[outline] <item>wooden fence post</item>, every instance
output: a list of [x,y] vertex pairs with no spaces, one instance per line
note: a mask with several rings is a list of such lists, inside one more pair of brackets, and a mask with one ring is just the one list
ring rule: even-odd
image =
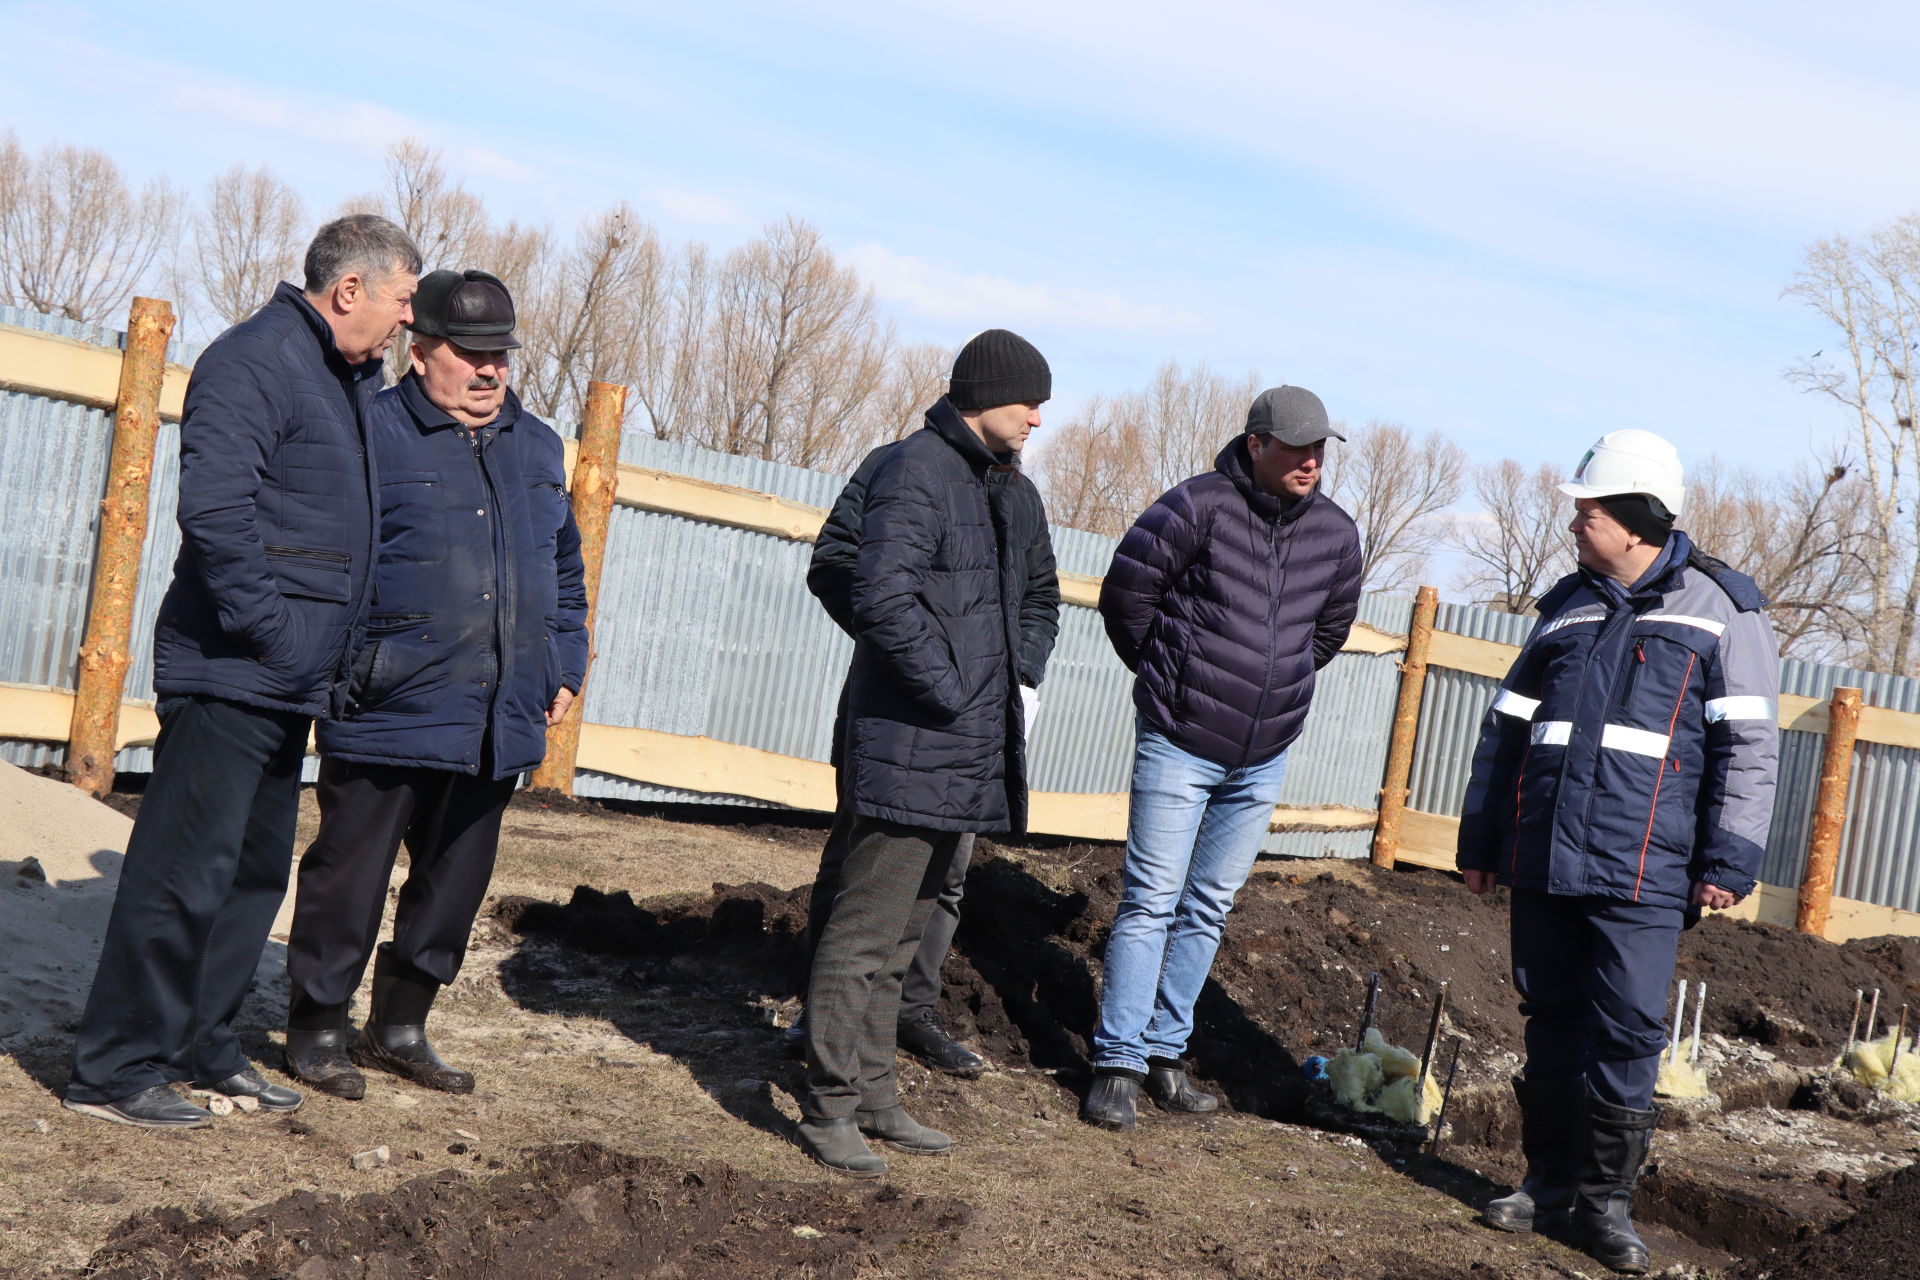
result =
[[1405,659],[1400,666],[1401,678],[1394,720],[1392,725],[1384,783],[1380,793],[1372,856],[1374,865],[1391,869],[1395,864],[1399,840],[1400,819],[1408,797],[1411,765],[1427,668],[1427,655],[1432,637],[1438,601],[1437,589],[1422,585],[1416,594]]
[[1862,700],[1862,689],[1838,686],[1833,691],[1813,817],[1807,864],[1798,896],[1796,928],[1803,933],[1824,937],[1834,885]]
[[[572,507],[580,532],[587,602],[587,624],[597,646],[597,599],[611,510],[616,496],[619,447],[628,387],[592,380],[589,387],[571,486]],[[545,759],[529,780],[532,787],[556,789],[569,796],[573,795],[575,763],[584,713],[585,677],[579,695],[566,717],[548,730]]]
[[167,346],[175,321],[169,302],[136,296],[132,302],[120,371],[107,483],[101,509],[89,611],[79,661],[77,687],[69,733],[66,769],[69,781],[98,797],[112,790],[119,715],[128,666],[132,615],[148,518],[149,498]]

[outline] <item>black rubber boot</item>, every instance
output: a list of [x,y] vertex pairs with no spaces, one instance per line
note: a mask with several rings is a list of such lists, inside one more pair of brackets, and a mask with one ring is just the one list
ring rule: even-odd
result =
[[1221,1103],[1218,1098],[1192,1086],[1188,1078],[1184,1062],[1177,1059],[1151,1058],[1144,1089],[1154,1103],[1163,1110],[1184,1114],[1204,1114],[1216,1111]]
[[1522,1117],[1522,1150],[1526,1158],[1526,1175],[1521,1185],[1512,1194],[1490,1201],[1483,1214],[1486,1222],[1500,1230],[1526,1232],[1569,1222],[1586,1144],[1587,1091],[1584,1077],[1567,1080],[1529,1080],[1516,1076],[1512,1082]]
[[1134,1129],[1136,1122],[1137,1102],[1143,1080],[1143,1072],[1116,1069],[1097,1069],[1079,1113],[1081,1121],[1109,1130],[1124,1131]]
[[804,1152],[829,1169],[855,1178],[877,1178],[887,1171],[887,1162],[871,1150],[862,1136],[854,1116],[832,1117],[804,1117],[796,1129],[796,1140]]
[[442,1060],[427,1040],[424,1024],[440,988],[438,983],[398,961],[394,961],[383,944],[376,954],[370,1017],[351,1053],[355,1064],[397,1075],[429,1088],[456,1094],[470,1094],[475,1086],[475,1076]]
[[315,1002],[296,989],[289,1002],[286,1036],[285,1057],[288,1074],[319,1091],[341,1099],[358,1100],[365,1096],[365,1077],[351,1062],[348,1051],[353,1039],[347,1003],[328,1005]]
[[1618,1273],[1641,1274],[1650,1269],[1650,1252],[1637,1233],[1632,1222],[1633,1195],[1660,1114],[1659,1107],[1640,1110],[1589,1100],[1589,1144],[1575,1199],[1575,1221],[1585,1234],[1588,1254]]

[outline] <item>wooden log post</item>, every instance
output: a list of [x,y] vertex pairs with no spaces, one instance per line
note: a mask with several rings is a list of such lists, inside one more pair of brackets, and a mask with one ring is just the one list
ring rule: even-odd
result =
[[1839,849],[1845,821],[1847,798],[1862,702],[1861,688],[1835,687],[1829,709],[1828,724],[1816,796],[1807,863],[1798,897],[1796,928],[1801,932],[1824,938],[1836,877]]
[[1372,849],[1372,862],[1379,867],[1393,868],[1397,856],[1400,822],[1409,794],[1409,781],[1427,665],[1427,657],[1433,634],[1438,602],[1437,588],[1422,585],[1416,594],[1405,659],[1400,665],[1401,679],[1389,744],[1385,780],[1379,796],[1378,815]]
[[66,769],[69,781],[98,797],[112,790],[120,709],[130,657],[132,615],[148,518],[149,500],[167,345],[176,320],[167,301],[136,297],[132,302],[120,372],[106,490],[102,503],[89,611],[79,661],[77,687],[69,733]]
[[[597,649],[597,598],[612,507],[616,496],[620,436],[628,388],[623,385],[592,381],[589,386],[575,467],[571,479],[571,501],[581,540],[589,634]],[[568,716],[548,730],[545,759],[529,780],[532,787],[557,789],[570,797],[573,793],[575,765],[584,710],[585,677]]]

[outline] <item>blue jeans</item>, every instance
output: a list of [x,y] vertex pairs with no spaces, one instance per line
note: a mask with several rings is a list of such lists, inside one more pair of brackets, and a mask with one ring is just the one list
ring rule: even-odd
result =
[[1192,1028],[1193,1010],[1210,971],[1228,911],[1254,865],[1282,785],[1287,755],[1244,768],[1229,768],[1183,751],[1142,722],[1137,724],[1138,740],[1132,778],[1123,893],[1106,951],[1100,1016],[1093,1043],[1095,1067],[1145,1071],[1150,1058],[1177,1059],[1184,1053]]

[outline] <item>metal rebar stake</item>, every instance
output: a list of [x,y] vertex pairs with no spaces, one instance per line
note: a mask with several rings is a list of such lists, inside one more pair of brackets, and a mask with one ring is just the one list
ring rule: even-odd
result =
[[1431,1155],[1437,1156],[1440,1148],[1446,1114],[1457,1072],[1462,1047],[1464,1042],[1463,1038],[1455,1037],[1449,1070],[1443,1090],[1442,1103],[1436,1115],[1429,1151]]
[[1356,1051],[1364,1049],[1366,1032],[1374,1025],[1381,988],[1381,976],[1377,970],[1370,975],[1369,988],[1362,1021],[1355,1045]]
[[1421,1060],[1421,1066],[1415,1092],[1416,1099],[1424,1099],[1425,1086],[1431,1074],[1433,1055],[1438,1044],[1449,982],[1442,980],[1436,995],[1428,1033]]

